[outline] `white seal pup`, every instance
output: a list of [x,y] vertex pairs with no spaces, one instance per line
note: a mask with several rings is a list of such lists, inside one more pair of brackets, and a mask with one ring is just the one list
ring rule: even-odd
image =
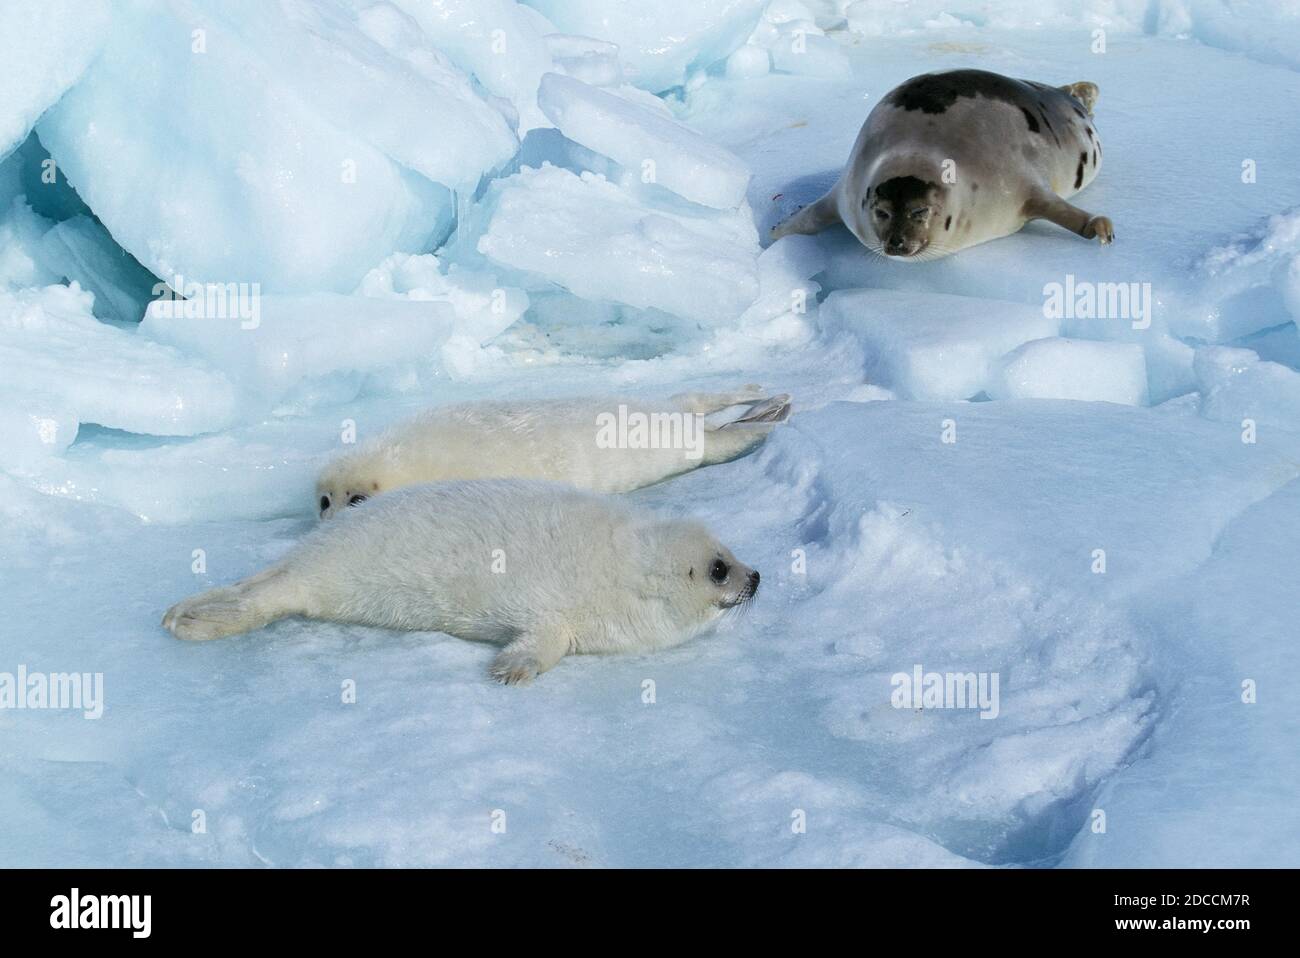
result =
[[289,615],[400,630],[437,630],[465,639],[504,643],[489,670],[493,678],[508,684],[527,683],[569,654],[647,651],[677,645],[706,628],[727,610],[746,604],[756,594],[760,574],[739,561],[704,527],[696,522],[659,517],[625,502],[556,483],[525,480],[471,480],[413,486],[382,497],[318,527],[274,566],[228,587],[214,589],[175,604],[164,616],[163,625],[182,640],[206,640],[247,632]]
[[[487,401],[455,404],[429,409],[328,464],[317,480],[315,502],[322,520],[378,494],[417,483],[460,479],[521,478],[559,481],[597,492],[620,493],[651,485],[696,468],[735,459],[759,445],[775,425],[789,417],[790,399],[788,395],[766,396],[755,385],[736,392],[682,394],[659,403],[629,399],[595,397],[526,401]],[[745,409],[726,421],[714,424],[704,417],[738,406]]]
[[1115,238],[1112,220],[1085,211],[1065,201],[1095,179],[1102,160],[1101,143],[1091,117],[1099,89],[1089,81],[1058,88],[979,70],[957,70],[914,77],[894,89],[877,104],[866,119],[839,180],[828,194],[773,228],[772,239],[792,233],[814,233],[841,222],[870,250],[893,258],[917,260],[934,259],[1018,231],[1030,220],[1042,218],[1106,245]]

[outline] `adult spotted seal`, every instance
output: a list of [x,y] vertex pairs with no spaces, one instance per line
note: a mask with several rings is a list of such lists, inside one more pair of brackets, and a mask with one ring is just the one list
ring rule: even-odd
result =
[[841,222],[870,250],[898,259],[927,260],[1016,232],[1029,220],[1046,219],[1086,238],[1109,244],[1115,236],[1111,220],[1069,204],[1066,199],[1086,187],[1098,174],[1102,158],[1101,143],[1091,117],[1099,89],[1089,81],[1059,87],[968,69],[921,75],[899,85],[879,102],[865,121],[840,178],[830,192],[774,228],[773,239],[793,233],[814,233]]

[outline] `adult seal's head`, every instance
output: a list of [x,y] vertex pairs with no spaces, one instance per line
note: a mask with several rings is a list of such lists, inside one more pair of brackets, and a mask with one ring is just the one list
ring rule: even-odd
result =
[[774,228],[772,238],[797,233],[814,233],[841,222],[870,250],[893,259],[915,261],[936,258],[1016,231],[1033,218],[1047,219],[1086,238],[1108,243],[1115,237],[1111,220],[1071,205],[1064,199],[1085,188],[1100,171],[1101,143],[1091,117],[1098,94],[1096,85],[1085,81],[1057,87],[977,70],[959,70],[914,77],[888,93],[869,114],[837,183],[829,193]]
[[863,244],[877,253],[901,258],[916,257],[926,253],[950,252],[944,240],[942,225],[958,204],[956,192],[943,184],[942,164],[930,156],[908,152],[882,157],[877,165],[863,175],[862,201],[852,217],[850,228]]

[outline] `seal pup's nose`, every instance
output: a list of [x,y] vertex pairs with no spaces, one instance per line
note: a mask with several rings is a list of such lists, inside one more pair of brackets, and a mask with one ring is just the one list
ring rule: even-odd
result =
[[757,570],[751,572],[748,578],[748,592],[750,596],[756,594],[761,576]]

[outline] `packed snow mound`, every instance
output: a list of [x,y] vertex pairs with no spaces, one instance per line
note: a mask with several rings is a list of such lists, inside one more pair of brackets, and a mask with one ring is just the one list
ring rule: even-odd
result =
[[[841,43],[826,35],[812,8],[797,0],[773,0],[766,6],[762,17],[746,44],[727,57],[726,74],[735,77],[761,76],[771,69],[777,72],[829,79],[848,79],[852,74],[850,63]],[[844,19],[826,17],[827,25],[842,28],[845,24]]]
[[655,93],[683,84],[689,74],[723,59],[745,41],[757,22],[763,8],[764,0],[680,0],[659,4],[624,3],[619,0],[526,0],[527,4],[544,14],[557,28],[568,33],[588,36],[615,43],[635,85]]
[[[92,295],[75,284],[10,292],[0,290],[0,368],[6,370],[0,388],[0,402],[22,401],[22,410],[61,422],[91,423],[141,434],[183,436],[219,430],[233,425],[237,414],[236,392],[224,374],[185,356],[181,352],[97,320],[92,313]],[[0,441],[0,455],[8,445]]]
[[530,10],[510,0],[392,0],[392,4],[371,0],[347,0],[362,11],[363,22],[372,23],[390,19],[394,6],[418,26],[428,44],[482,84],[490,93],[510,103],[520,136],[536,127],[548,125],[536,105],[537,88],[542,74],[555,68],[546,37],[553,30]]
[[640,174],[642,182],[657,183],[689,201],[720,209],[734,209],[744,202],[750,172],[738,157],[673,119],[573,78],[551,73],[542,78],[538,101],[548,118],[568,139],[618,162],[623,168]]
[[[810,438],[825,458],[828,469],[851,468],[863,492],[910,510],[922,522],[961,530],[963,538],[1024,576],[1113,600],[1157,588],[1164,579],[1192,571],[1212,554],[1218,537],[1238,514],[1300,476],[1296,437],[1287,432],[1253,444],[1243,442],[1239,425],[1211,422],[1196,415],[1195,404],[1174,404],[1160,409],[1058,400],[1010,400],[978,403],[882,402],[836,405],[803,419],[855,429],[855,441],[841,446]],[[1104,565],[1097,566],[1096,549],[1105,550]],[[1180,521],[1171,523],[1167,510],[1175,510]],[[1129,457],[1141,449],[1140,462]]]
[[3,0],[0,5],[0,92],[0,162],[26,138],[37,118],[77,80],[98,52],[109,24],[109,5],[107,0]]
[[[370,266],[396,250],[421,251],[447,231],[453,215],[452,189],[473,189],[483,174],[510,159],[518,143],[503,117],[451,66],[428,58],[416,67],[368,37],[342,4],[185,3],[150,0],[119,11],[99,59],[38,124],[42,140],[68,178],[116,240],[157,276],[171,282],[176,275],[202,282],[258,282],[268,291],[352,291]],[[176,90],[185,90],[186,110],[173,109]],[[165,130],[153,118],[167,115]]]
[[1199,306],[1176,317],[1169,326],[1176,334],[1215,343],[1221,343],[1300,319],[1300,206],[1271,216],[1259,227],[1205,253],[1194,266],[1195,273],[1203,277],[1201,295],[1195,299]]
[[1112,402],[1130,405],[1145,405],[1147,401],[1146,361],[1143,347],[1135,343],[1101,342],[1055,337],[1027,342],[1001,359],[988,391],[993,399],[1024,399],[1033,398]]
[[[747,207],[733,212],[667,209],[649,205],[630,192],[592,173],[576,174],[547,164],[494,182],[476,214],[481,225],[475,249],[493,263],[565,289],[582,298],[661,310],[669,314],[710,323],[737,318],[755,299],[759,291],[756,268],[760,247]],[[458,242],[466,242],[477,234],[471,228]]]
[[1300,70],[1300,7],[1288,0],[1253,0],[1249,2],[1224,2],[1220,0],[1160,0],[1152,6],[1149,17],[1154,23],[1154,33],[1179,37],[1191,37],[1209,46],[1244,55],[1261,62]]
[[1158,724],[1145,757],[1112,777],[1100,790],[1095,805],[1106,814],[1105,831],[1080,830],[1063,861],[1064,865],[1113,868],[1294,867],[1300,859],[1294,840],[1295,783],[1300,775],[1300,756],[1295,747],[1300,724],[1293,697],[1280,691],[1274,677],[1295,675],[1300,668],[1300,648],[1294,640],[1295,570],[1300,562],[1300,538],[1295,535],[1295,517],[1300,514],[1300,481],[1294,481],[1237,516],[1217,540],[1213,555],[1190,575],[1162,584],[1162,599],[1147,618],[1158,670],[1184,676],[1170,691],[1166,712],[1172,720]]
[[251,291],[211,287],[186,291],[187,299],[162,299],[152,302],[140,326],[139,335],[176,347],[225,371],[245,392],[253,410],[282,402],[313,403],[352,401],[366,384],[368,377],[437,376],[442,374],[441,350],[458,326],[455,311],[450,302],[390,300],[327,294],[308,296],[257,296]]
[[1279,363],[1264,361],[1253,350],[1222,347],[1204,347],[1196,351],[1194,366],[1200,391],[1200,412],[1209,419],[1236,424],[1247,430],[1261,426],[1296,432],[1300,431],[1300,372]]
[[11,394],[5,397],[5,404],[0,410],[0,467],[19,473],[30,473],[33,467],[47,458],[64,452],[76,438],[79,426],[76,416],[56,397],[47,397]]
[[[804,512],[825,494],[826,541],[805,543],[807,572],[793,577],[778,565],[790,637],[773,651],[784,682],[805,689],[806,708],[816,714],[822,729],[807,761],[830,764],[823,751],[843,755],[838,767],[853,774],[868,806],[897,808],[897,822],[936,839],[951,851],[984,863],[1028,862],[1054,854],[1050,833],[1079,816],[1078,804],[1139,744],[1151,721],[1152,697],[1141,692],[1147,679],[1128,624],[1091,601],[1050,595],[1034,577],[1017,575],[993,553],[974,547],[956,548],[900,503],[869,506],[842,485],[852,473],[820,473],[821,488],[803,492]],[[988,677],[988,721],[980,720],[972,695],[970,711],[950,711],[921,702],[895,700],[896,675],[912,676],[920,672]],[[931,610],[944,602],[973,611],[966,628]],[[1054,628],[1064,607],[1073,609],[1071,627],[1062,635]],[[779,443],[770,468],[786,470]],[[992,675],[999,676],[996,707],[991,698]],[[816,629],[798,629],[794,622],[817,622]]]
[[412,255],[398,253],[393,255],[367,274],[359,288],[360,294],[371,297],[426,302],[445,302],[451,305],[457,318],[456,335],[467,338],[476,347],[485,345],[516,322],[529,306],[528,294],[519,288],[501,286],[494,273],[467,269],[453,262],[444,273],[438,257],[432,254]]
[[77,436],[76,445],[60,456],[32,456],[24,471],[39,488],[91,503],[121,509],[146,521],[164,523],[231,521],[300,515],[313,505],[315,478],[331,454],[337,451],[354,422],[340,414],[329,421],[322,417],[307,424],[292,418],[270,418],[258,424],[181,442],[122,445],[114,442],[111,434],[87,429]]
[[544,37],[547,49],[552,58],[555,71],[594,86],[606,87],[623,85],[623,71],[616,44],[592,38],[552,32]]
[[866,351],[868,379],[910,399],[969,399],[989,389],[999,373],[998,360],[1015,348],[1032,340],[1056,335],[1060,322],[1047,316],[1043,310],[1021,304],[979,298],[885,290],[841,290],[832,293],[819,308],[819,322],[826,332],[848,331],[861,340]]

